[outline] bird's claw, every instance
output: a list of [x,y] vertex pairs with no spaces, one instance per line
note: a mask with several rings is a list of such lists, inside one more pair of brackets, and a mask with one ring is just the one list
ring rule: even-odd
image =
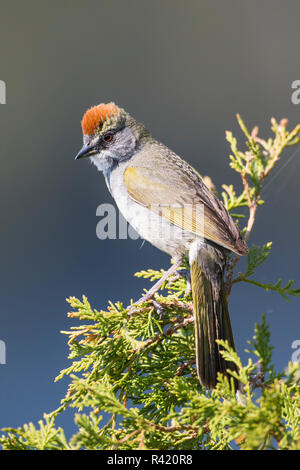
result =
[[161,304],[157,301],[153,299],[152,302],[155,309],[159,316],[159,320],[162,320],[162,316],[164,312],[164,310]]

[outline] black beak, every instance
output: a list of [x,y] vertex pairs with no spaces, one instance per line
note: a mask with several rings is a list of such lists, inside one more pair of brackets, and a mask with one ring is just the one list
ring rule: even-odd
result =
[[75,160],[77,160],[83,158],[89,157],[97,153],[96,149],[93,147],[88,145],[84,145],[80,151],[78,153],[75,158]]

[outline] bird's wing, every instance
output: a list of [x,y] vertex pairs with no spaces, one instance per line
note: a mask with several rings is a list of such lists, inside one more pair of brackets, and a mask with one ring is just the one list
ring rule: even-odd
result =
[[129,196],[138,203],[168,220],[173,224],[185,230],[200,236],[239,254],[247,254],[247,247],[235,223],[224,206],[207,188],[198,174],[186,163],[179,159],[174,165],[169,161],[167,166],[163,164],[152,168],[141,166],[130,166],[125,171],[123,177]]

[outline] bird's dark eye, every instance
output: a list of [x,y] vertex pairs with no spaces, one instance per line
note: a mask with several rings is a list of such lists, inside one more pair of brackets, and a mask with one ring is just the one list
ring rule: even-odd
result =
[[113,133],[109,132],[105,134],[104,134],[103,138],[105,142],[110,142],[113,138]]

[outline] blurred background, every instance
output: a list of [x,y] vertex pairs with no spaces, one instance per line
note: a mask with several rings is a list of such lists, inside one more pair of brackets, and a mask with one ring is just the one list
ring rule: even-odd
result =
[[[292,81],[300,79],[299,58],[299,25],[300,5],[297,0],[278,1],[192,0],[185,2],[174,0],[79,1],[75,0],[16,1],[0,0],[0,79],[5,81],[7,88],[6,105],[0,105],[1,211],[1,291],[0,338],[7,345],[7,365],[0,365],[0,427],[17,426],[40,419],[44,411],[49,412],[58,407],[67,387],[67,380],[54,383],[53,379],[63,367],[68,366],[66,337],[59,333],[75,323],[65,315],[69,309],[65,297],[86,295],[95,308],[105,308],[108,301],[137,299],[148,284],[132,275],[139,269],[169,267],[169,257],[141,240],[99,240],[96,236],[96,210],[99,204],[112,202],[102,175],[86,161],[75,162],[74,158],[82,143],[80,120],[86,108],[101,102],[114,101],[147,126],[153,134],[193,165],[201,174],[210,175],[218,189],[225,183],[241,188],[239,177],[228,165],[229,146],[225,139],[225,130],[232,130],[243,147],[244,140],[236,123],[235,114],[239,112],[250,129],[257,124],[263,137],[270,135],[270,117],[287,117],[293,127],[300,121],[300,106],[291,103]],[[262,282],[293,279],[300,286],[299,265],[299,202],[300,149],[291,148],[282,158],[272,180],[263,194],[266,204],[259,210],[251,243],[262,244],[273,240],[272,254],[257,272],[256,279]],[[293,341],[299,339],[299,298],[287,303],[277,293],[268,293],[254,286],[241,284],[234,287],[230,302],[230,310],[238,351],[245,360],[247,342],[252,336],[254,324],[264,311],[271,326],[276,367],[283,369],[291,358]],[[57,423],[63,426],[69,435],[75,431],[72,413],[68,412],[58,418]]]

